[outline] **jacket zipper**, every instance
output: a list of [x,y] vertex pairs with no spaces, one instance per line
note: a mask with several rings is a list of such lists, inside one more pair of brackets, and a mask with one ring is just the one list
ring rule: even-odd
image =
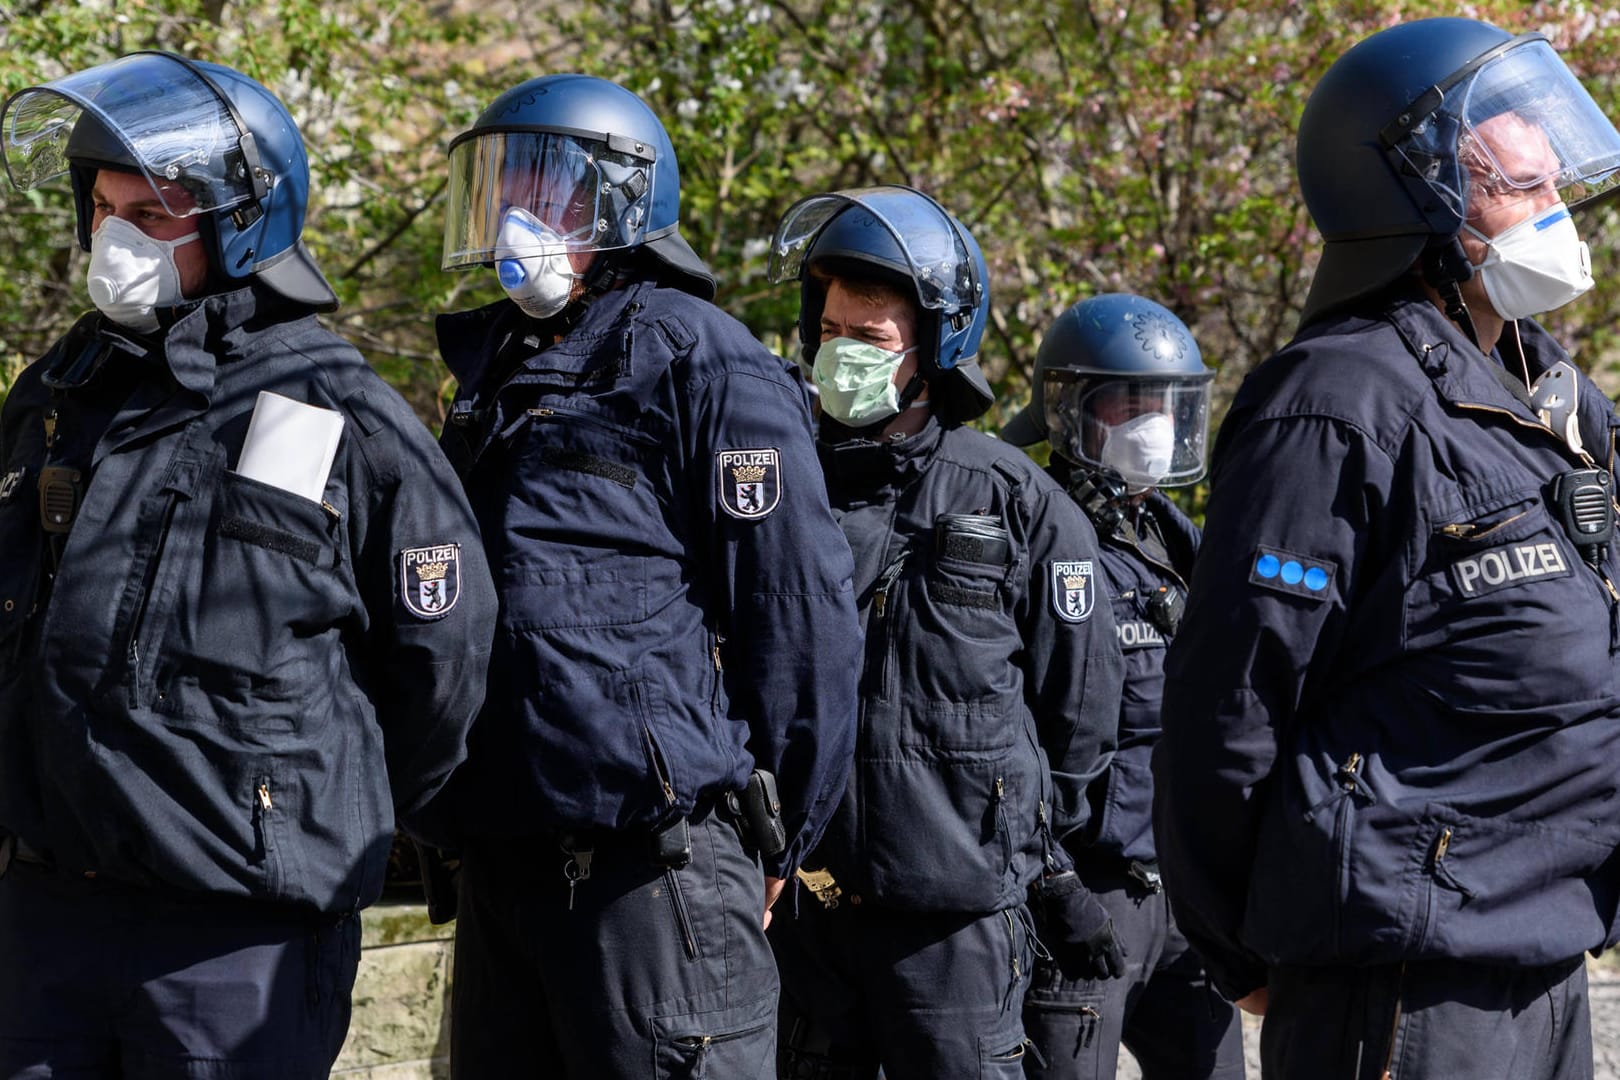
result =
[[1359,772],[1364,760],[1358,752],[1352,752],[1334,774],[1342,792],[1335,814],[1332,850],[1335,857],[1331,929],[1333,946],[1337,950],[1340,944],[1343,900],[1340,895],[1344,885],[1345,870],[1343,865],[1347,856],[1349,813],[1356,793],[1361,787]]
[[170,492],[164,508],[154,549],[143,574],[142,586],[135,609],[132,614],[130,635],[126,650],[126,662],[130,672],[129,693],[129,706],[139,706],[141,680],[140,637],[151,596],[162,561],[179,498],[179,492]]
[[879,671],[879,695],[884,701],[889,699],[889,682],[892,658],[896,648],[896,621],[888,616],[890,598],[909,553],[903,550],[885,569],[880,578],[872,601],[873,617],[885,625],[880,641],[882,656]]

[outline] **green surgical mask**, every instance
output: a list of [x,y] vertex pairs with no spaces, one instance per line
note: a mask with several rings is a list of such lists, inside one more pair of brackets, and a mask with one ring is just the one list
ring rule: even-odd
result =
[[835,337],[821,344],[815,356],[812,373],[823,411],[840,422],[852,427],[864,427],[896,415],[899,411],[899,390],[894,384],[894,377],[905,357],[913,349],[891,352],[869,343],[845,337]]

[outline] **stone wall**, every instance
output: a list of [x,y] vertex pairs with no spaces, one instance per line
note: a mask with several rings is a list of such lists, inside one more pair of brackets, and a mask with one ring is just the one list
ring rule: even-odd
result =
[[453,924],[437,927],[429,925],[424,905],[384,902],[362,913],[362,954],[353,995],[353,1015],[347,1040],[331,1075],[346,1080],[447,1080],[449,1049],[449,987],[452,964]]

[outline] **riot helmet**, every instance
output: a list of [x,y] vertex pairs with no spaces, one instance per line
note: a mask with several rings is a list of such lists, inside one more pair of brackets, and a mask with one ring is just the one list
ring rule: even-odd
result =
[[715,294],[714,276],[678,232],[680,183],[675,151],[660,120],[636,94],[604,79],[576,74],[555,74],[529,80],[499,95],[452,144],[442,268],[495,266],[510,294],[534,273],[566,272],[563,255],[643,249],[669,271],[682,290],[708,300]]
[[107,169],[144,175],[166,211],[177,217],[200,216],[199,230],[207,246],[211,272],[229,282],[255,277],[283,296],[322,310],[336,309],[336,296],[301,240],[309,189],[309,169],[304,142],[289,112],[267,88],[231,68],[157,51],[143,51],[16,93],[0,109],[6,170],[14,186],[26,191],[69,172],[74,194],[78,243],[91,250],[92,190],[98,170]]
[[[1470,195],[1481,190],[1527,192],[1553,185],[1567,204],[1575,204],[1614,186],[1620,165],[1620,135],[1541,33],[1514,35],[1488,24],[1464,18],[1432,18],[1387,28],[1352,47],[1331,66],[1310,96],[1300,122],[1296,162],[1303,198],[1326,245],[1304,309],[1306,323],[1332,308],[1376,292],[1402,276],[1427,252],[1446,281],[1466,281],[1473,271],[1461,253],[1444,257],[1469,214]],[[1484,123],[1509,112],[1541,131],[1551,148],[1547,166],[1529,171],[1499,159],[1479,130]]]
[[820,325],[828,287],[818,270],[836,277],[858,275],[889,284],[918,305],[919,369],[928,385],[934,412],[958,423],[981,415],[994,401],[994,395],[976,359],[989,311],[988,269],[978,244],[965,226],[928,195],[910,187],[887,185],[816,194],[793,204],[779,223],[772,242],[768,278],[776,284],[797,278],[801,286],[799,329],[802,368],[809,369],[821,340]]
[[1205,475],[1210,388],[1214,372],[1203,364],[1200,349],[1185,324],[1162,305],[1131,294],[1103,294],[1081,301],[1063,312],[1043,337],[1037,353],[1031,403],[1003,428],[1002,439],[1019,446],[1048,439],[1055,454],[1089,472],[1106,475],[1124,484],[1129,492],[1194,483]]

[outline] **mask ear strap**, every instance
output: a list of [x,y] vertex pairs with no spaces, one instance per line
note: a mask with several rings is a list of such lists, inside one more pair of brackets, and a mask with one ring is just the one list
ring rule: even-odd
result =
[[927,386],[927,382],[923,377],[920,368],[914,371],[910,379],[898,397],[898,411],[902,412],[909,408],[915,400]]

